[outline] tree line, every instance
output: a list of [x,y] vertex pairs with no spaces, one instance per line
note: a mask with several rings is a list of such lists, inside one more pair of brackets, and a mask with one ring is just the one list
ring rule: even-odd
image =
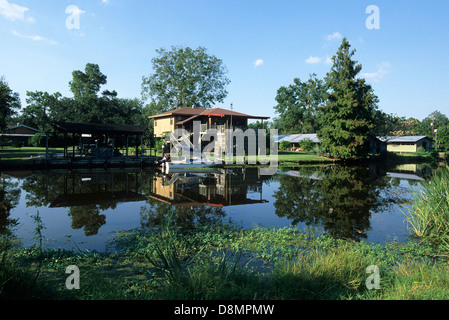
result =
[[277,104],[274,108],[277,115],[273,122],[273,127],[278,129],[281,134],[317,133],[323,142],[323,147],[333,156],[344,159],[359,158],[366,156],[367,152],[367,142],[372,138],[378,136],[396,136],[419,135],[427,136],[435,139],[439,149],[443,151],[449,151],[449,118],[437,110],[421,121],[383,112],[378,106],[379,100],[371,86],[362,78],[357,77],[363,66],[353,59],[354,51],[345,37],[333,60],[333,64],[330,70],[323,79],[319,79],[316,74],[311,74],[306,82],[296,77],[291,85],[279,87],[275,100]]
[[[226,88],[230,81],[227,77],[227,69],[221,60],[210,54],[202,47],[195,49],[179,47],[173,47],[169,50],[163,48],[156,50],[157,56],[152,59],[154,73],[142,77],[141,98],[128,99],[119,97],[116,91],[105,90],[101,92],[101,87],[107,84],[107,76],[103,74],[97,64],[90,63],[86,64],[84,71],[77,70],[72,72],[72,79],[68,85],[74,97],[64,97],[58,92],[26,91],[26,105],[22,110],[18,94],[11,90],[4,77],[0,78],[0,131],[4,130],[7,124],[20,123],[30,126],[45,132],[52,131],[51,125],[52,121],[145,125],[149,128],[146,138],[147,142],[152,139],[153,121],[148,120],[148,116],[180,107],[200,107],[209,108],[224,101],[228,93]],[[333,63],[330,70],[322,80],[313,73],[305,82],[296,77],[289,86],[282,86],[277,90],[274,109],[277,116],[271,123],[264,122],[264,128],[276,128],[281,133],[317,133],[323,142],[322,146],[334,157],[345,159],[362,158],[366,156],[368,140],[376,136],[403,135],[424,135],[435,138],[441,150],[449,150],[449,118],[436,110],[423,120],[401,117],[383,112],[378,106],[379,100],[371,86],[364,79],[359,77],[362,67],[353,57],[355,53],[348,40],[344,38],[337,52],[332,59]],[[257,123],[251,127],[261,126]]]

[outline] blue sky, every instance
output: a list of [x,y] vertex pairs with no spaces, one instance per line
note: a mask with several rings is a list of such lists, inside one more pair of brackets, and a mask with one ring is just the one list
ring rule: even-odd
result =
[[[330,69],[329,58],[335,54],[344,36],[356,51],[354,58],[363,65],[362,74],[373,87],[380,101],[379,108],[388,113],[423,119],[435,109],[449,115],[449,0],[415,1],[390,0],[386,1],[370,0],[318,0],[314,1],[286,0],[43,0],[0,0],[0,72],[13,90],[19,93],[25,107],[26,91],[59,92],[65,96],[72,96],[68,86],[73,70],[84,70],[86,63],[97,63],[109,81],[102,89],[116,90],[120,97],[140,98],[142,77],[152,73],[151,59],[156,55],[157,48],[175,46],[206,47],[209,53],[221,59],[229,71],[227,75],[231,81],[227,99],[216,107],[229,108],[232,102],[235,111],[274,117],[275,96],[279,87],[290,85],[295,77],[305,80],[314,72],[322,79]],[[378,7],[380,24],[378,29],[368,29],[365,22],[372,14],[365,11],[370,4]],[[74,5],[80,11],[66,13]],[[67,27],[68,18],[75,28]],[[75,24],[74,16],[79,16],[79,24]]]

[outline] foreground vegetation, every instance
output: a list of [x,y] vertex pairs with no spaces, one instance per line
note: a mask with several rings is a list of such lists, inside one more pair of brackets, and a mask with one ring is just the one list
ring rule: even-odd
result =
[[423,190],[414,192],[414,205],[409,216],[409,222],[416,236],[422,239],[432,246],[440,246],[449,252],[449,168],[436,172],[432,180],[423,182]]
[[[171,223],[169,219],[160,228],[130,231],[119,233],[106,253],[43,249],[38,245],[27,248],[12,247],[12,238],[4,237],[1,249],[0,276],[0,297],[8,299],[70,299],[93,300],[120,299],[199,299],[203,300],[240,299],[256,300],[325,299],[341,300],[354,299],[449,299],[448,258],[444,251],[417,241],[401,244],[393,240],[383,245],[332,239],[325,235],[301,232],[294,228],[270,229],[245,229],[229,225],[195,229],[187,233]],[[80,270],[80,290],[68,290],[65,285],[68,276],[65,272],[68,265],[77,265]],[[370,274],[366,273],[367,268],[373,265],[379,267],[380,289],[367,289]]]

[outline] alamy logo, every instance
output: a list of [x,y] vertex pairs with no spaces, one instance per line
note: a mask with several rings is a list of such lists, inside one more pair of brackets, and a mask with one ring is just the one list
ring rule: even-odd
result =
[[366,8],[366,14],[370,14],[366,20],[365,24],[367,29],[371,30],[374,29],[380,29],[380,10],[378,6],[374,5],[371,5]]
[[366,269],[366,273],[368,274],[372,274],[367,278],[365,285],[366,284],[367,289],[372,290],[372,289],[376,289],[376,290],[380,289],[380,272],[379,268],[375,265],[371,265]]
[[79,7],[75,5],[71,5],[66,8],[66,14],[69,14],[69,17],[67,17],[66,22],[66,27],[69,31],[74,29],[79,30],[80,28],[80,17],[83,12],[84,14],[84,10],[79,9]]
[[185,129],[175,129],[170,135],[170,142],[172,146],[170,154],[171,158],[181,158],[187,163],[199,163],[212,162],[218,164],[234,164],[234,155],[236,164],[257,164],[266,165],[260,169],[261,175],[273,175],[277,172],[278,164],[278,146],[273,139],[279,132],[275,129],[270,130],[269,139],[269,153],[267,156],[267,133],[265,129],[258,129],[257,132],[253,129],[249,128],[244,131],[241,129],[216,129],[216,128],[201,130],[201,121],[194,121],[193,126],[193,132],[190,132]]
[[80,271],[78,267],[74,265],[71,265],[66,268],[66,272],[65,273],[70,275],[66,280],[66,287],[69,291],[74,289],[79,290],[80,288]]

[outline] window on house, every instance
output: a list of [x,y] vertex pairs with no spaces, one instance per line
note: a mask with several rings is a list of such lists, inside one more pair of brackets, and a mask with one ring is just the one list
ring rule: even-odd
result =
[[157,124],[157,120],[154,121],[154,125],[156,128]]

